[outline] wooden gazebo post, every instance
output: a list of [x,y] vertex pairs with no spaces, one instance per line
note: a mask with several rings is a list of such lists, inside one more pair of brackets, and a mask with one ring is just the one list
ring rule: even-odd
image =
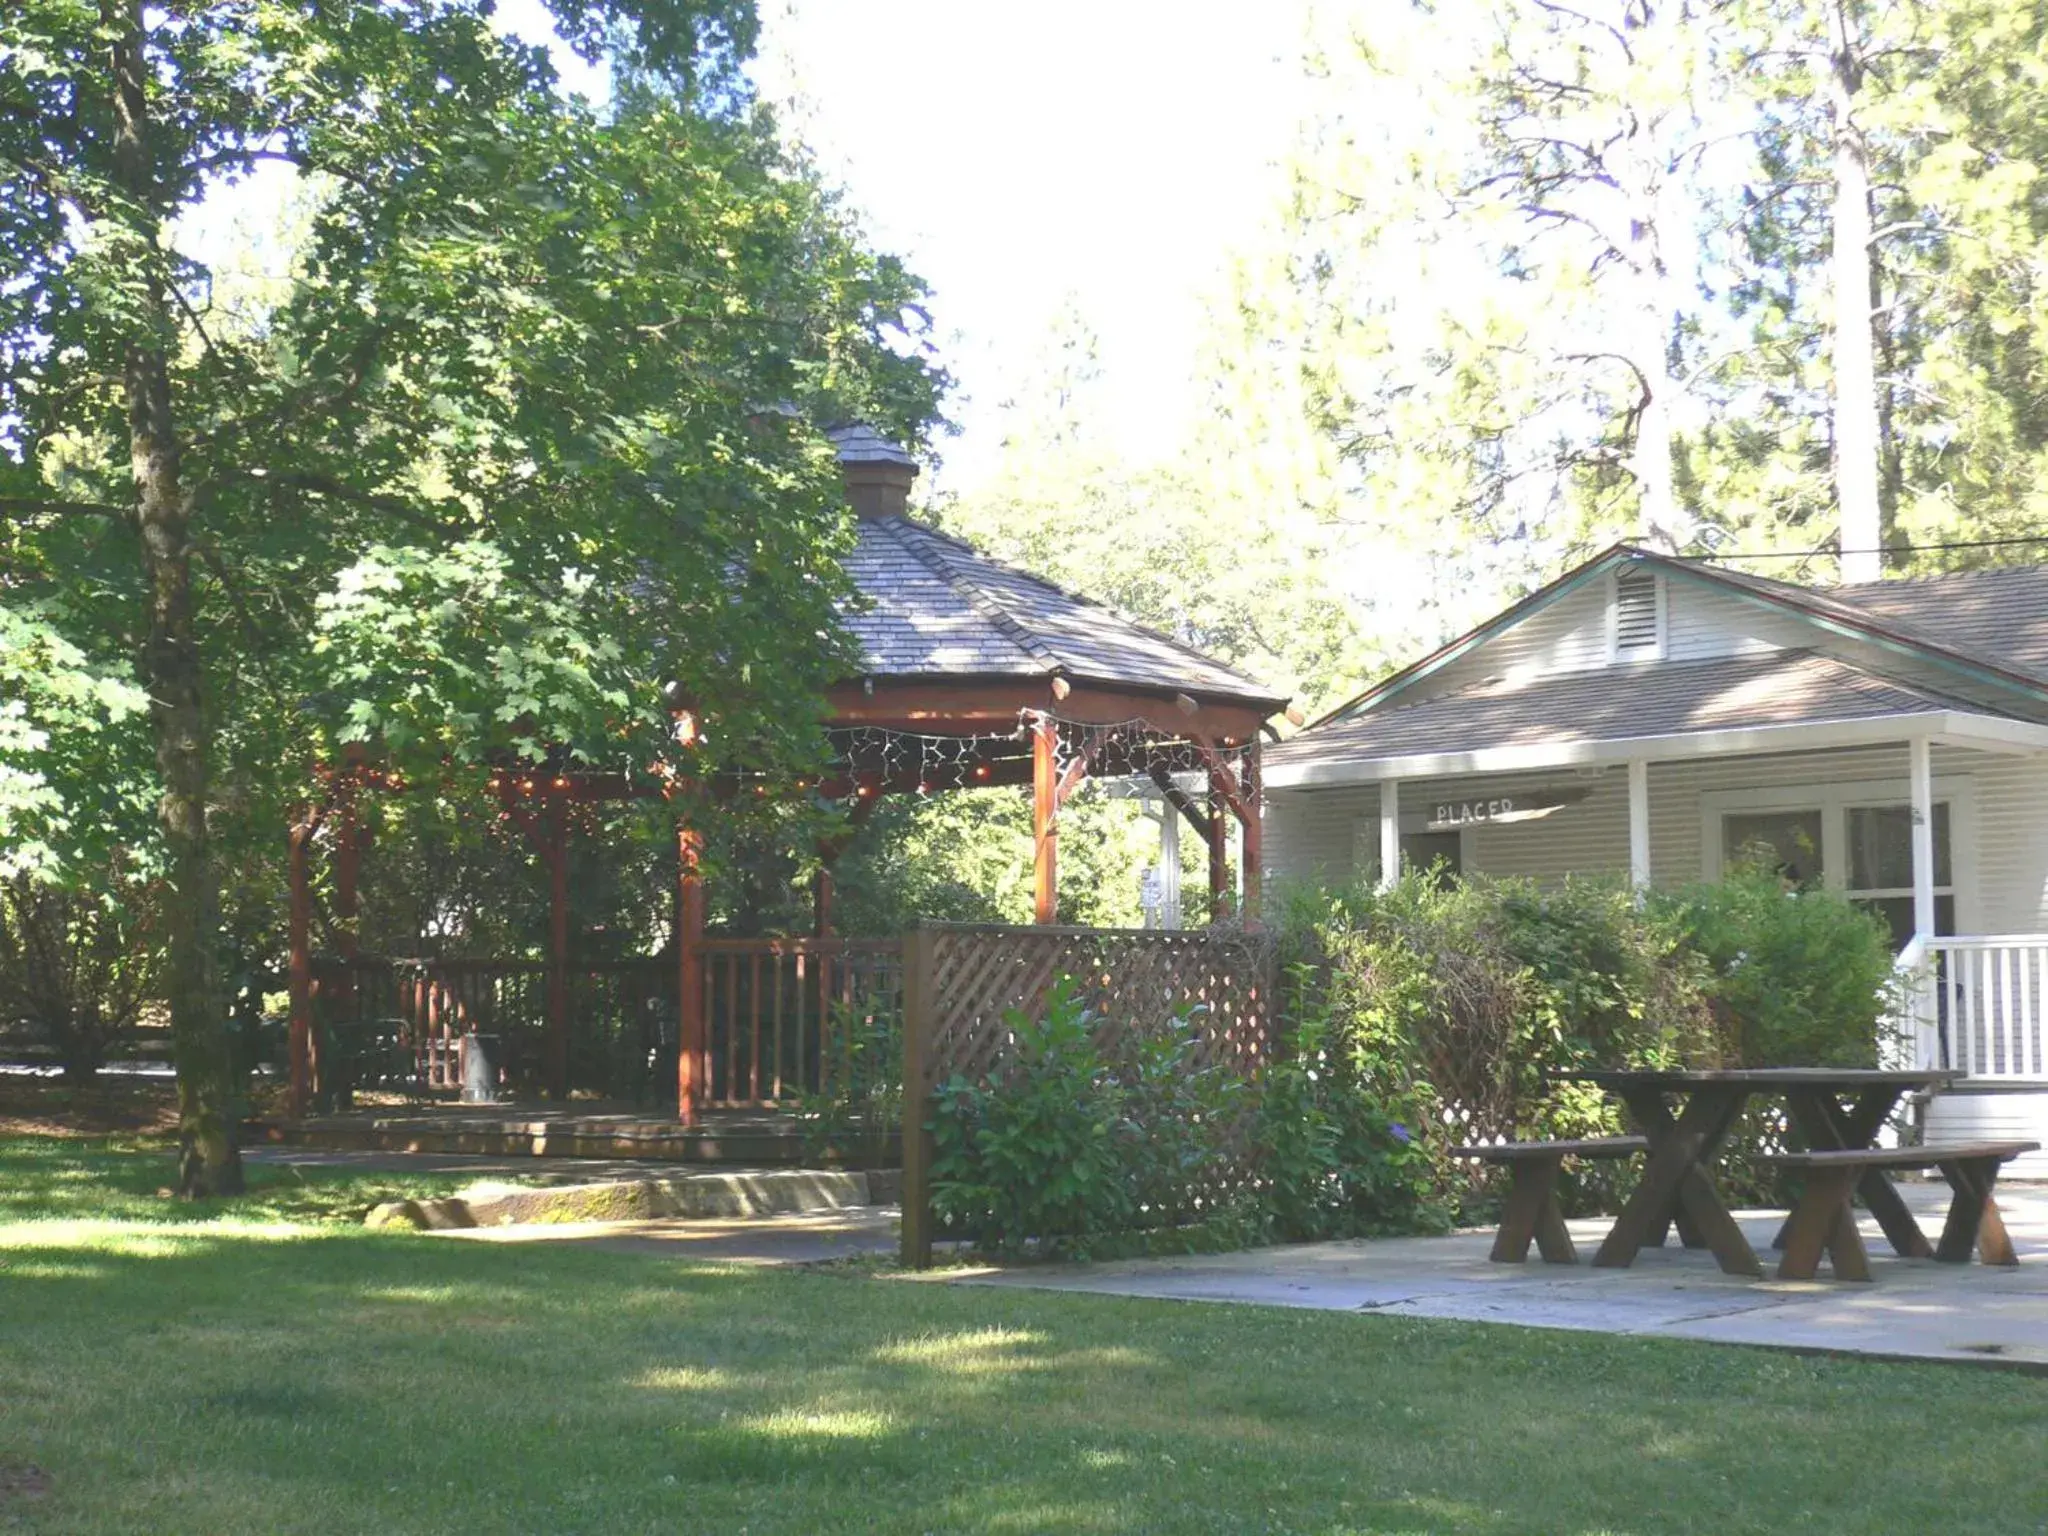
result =
[[289,1029],[289,1112],[294,1119],[301,1118],[309,1107],[313,1084],[314,1057],[311,946],[311,902],[310,851],[320,820],[319,807],[307,806],[288,829],[288,981],[290,1004]]
[[1058,840],[1057,723],[1047,715],[1040,715],[1032,727],[1033,832],[1034,842],[1034,921],[1043,926],[1058,922]]
[[550,1098],[561,1103],[569,1098],[569,941],[568,826],[567,804],[559,784],[551,795],[540,846],[549,876],[550,920],[550,961],[548,974],[547,1069]]
[[678,868],[678,1118],[686,1126],[695,1125],[704,1091],[700,1070],[703,1062],[706,1025],[702,946],[705,922],[702,869],[703,833],[684,818],[677,828]]
[[1239,777],[1240,819],[1242,827],[1242,861],[1243,917],[1247,925],[1255,925],[1260,918],[1262,907],[1262,744],[1256,733],[1246,745]]
[[1228,914],[1228,826],[1231,813],[1231,802],[1226,776],[1219,766],[1211,766],[1207,799],[1207,842],[1210,921],[1219,921]]

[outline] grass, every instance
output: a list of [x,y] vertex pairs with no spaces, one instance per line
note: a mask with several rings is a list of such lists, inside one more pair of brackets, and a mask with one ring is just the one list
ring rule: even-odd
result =
[[[0,1224],[78,1218],[149,1224],[218,1223],[223,1213],[218,1207],[177,1201],[160,1194],[176,1179],[172,1157],[158,1138],[122,1137],[82,1140],[22,1136],[0,1138]],[[472,1173],[397,1174],[340,1168],[292,1167],[251,1162],[245,1165],[249,1194],[231,1207],[237,1222],[359,1223],[370,1207],[383,1200],[447,1196],[476,1181]],[[0,1247],[13,1234],[0,1225]]]
[[273,1189],[231,1219],[164,1207],[160,1153],[54,1154],[15,1143],[0,1163],[0,1528],[48,1532],[704,1532],[822,1536],[842,1532],[1447,1532],[2042,1531],[2048,1515],[2041,1465],[2048,1382],[2010,1374],[1386,1318],[992,1291],[844,1272],[749,1272],[558,1244],[486,1245],[315,1222]]

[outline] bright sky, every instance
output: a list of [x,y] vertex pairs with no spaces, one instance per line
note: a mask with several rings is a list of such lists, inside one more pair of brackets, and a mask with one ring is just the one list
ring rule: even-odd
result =
[[900,254],[934,289],[932,306],[959,389],[950,408],[963,433],[942,445],[945,485],[967,489],[989,472],[1002,431],[997,407],[1039,358],[1050,322],[1071,300],[1100,336],[1111,444],[1138,461],[1173,451],[1192,399],[1191,375],[1205,297],[1219,290],[1227,256],[1275,206],[1283,190],[1276,170],[1294,131],[1307,0],[1035,0],[1028,7],[932,0],[764,0],[764,40],[756,77],[769,100],[797,97],[795,125],[865,215],[876,243]]

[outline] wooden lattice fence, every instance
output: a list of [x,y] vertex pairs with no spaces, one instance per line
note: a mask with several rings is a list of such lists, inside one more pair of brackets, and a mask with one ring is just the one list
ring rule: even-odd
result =
[[926,925],[905,939],[904,1016],[906,1106],[903,1121],[903,1248],[907,1263],[928,1264],[932,1239],[927,1124],[933,1090],[954,1076],[998,1080],[1015,1045],[1012,1012],[1037,1020],[1053,983],[1069,977],[1098,1021],[1097,1043],[1111,1052],[1133,1031],[1157,1029],[1176,1016],[1189,1016],[1197,1034],[1197,1060],[1233,1063],[1250,1076],[1271,1056],[1276,1034],[1276,962],[1270,938],[1239,930],[1112,930],[1043,926]]

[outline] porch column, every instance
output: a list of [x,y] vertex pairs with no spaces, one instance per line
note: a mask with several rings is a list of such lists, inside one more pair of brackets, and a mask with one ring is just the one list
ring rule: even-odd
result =
[[677,940],[678,962],[678,1119],[686,1126],[694,1125],[704,1090],[700,1075],[705,1034],[705,995],[701,946],[704,928],[704,899],[701,861],[704,843],[703,833],[684,820],[677,828],[678,862]]
[[1056,752],[1057,722],[1041,716],[1033,726],[1034,923],[1048,925],[1057,922],[1057,836],[1058,794]]
[[1912,864],[1915,937],[1922,940],[1931,939],[1936,931],[1936,908],[1934,888],[1933,802],[1930,741],[1922,735],[1909,741],[1909,762]]
[[1638,892],[1648,889],[1651,880],[1649,804],[1648,795],[1648,762],[1636,758],[1628,764],[1630,884]]
[[1380,869],[1378,887],[1382,890],[1390,889],[1398,881],[1400,874],[1399,782],[1388,778],[1380,782]]

